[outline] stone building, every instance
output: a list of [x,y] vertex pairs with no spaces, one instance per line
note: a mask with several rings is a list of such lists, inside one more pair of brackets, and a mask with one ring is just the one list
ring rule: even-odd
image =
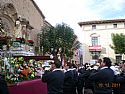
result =
[[115,54],[114,50],[109,46],[112,45],[112,40],[111,36],[113,32],[114,33],[116,34],[116,33],[120,34],[121,33],[125,34],[125,19],[115,19],[111,20],[103,20],[91,21],[81,22],[77,23],[81,26],[83,33],[83,58],[84,62],[90,62],[90,60],[96,60],[100,58],[102,58],[106,56],[106,57],[110,57],[111,58],[113,62],[119,62],[119,61],[121,57],[117,54]]
[[[44,24],[49,22],[45,21],[45,17],[42,12],[38,7],[34,1],[32,0],[0,0],[0,44],[1,54],[2,56],[5,52],[5,50],[8,54],[8,47],[10,52],[14,55],[34,55],[35,46],[36,47],[38,47],[37,35],[41,30],[42,27],[44,27]],[[13,41],[13,44],[10,43]],[[11,45],[13,46],[10,46]]]

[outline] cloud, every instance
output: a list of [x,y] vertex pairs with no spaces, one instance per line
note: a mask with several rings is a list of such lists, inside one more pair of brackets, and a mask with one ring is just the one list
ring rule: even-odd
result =
[[78,22],[80,22],[92,20],[99,20],[104,19],[102,20],[108,19],[125,18],[124,9],[125,11],[125,0],[34,0],[38,5],[45,16],[47,21],[51,23],[53,26],[57,24],[57,23],[61,23],[63,22],[67,24],[73,28],[76,34],[81,37],[82,33],[81,29],[78,24]]
[[124,11],[125,7],[124,4],[125,6],[125,0],[102,0],[104,1],[100,0],[89,0],[92,1],[88,6],[88,7],[90,10],[91,11],[92,11],[96,14],[100,16],[100,17],[104,19],[109,18],[114,18],[119,16],[124,15]]
[[125,4],[125,0],[35,0],[40,8],[43,12],[45,16],[45,17],[51,21],[56,24],[57,23],[63,21],[63,22],[66,21],[66,22],[70,20],[70,21],[74,22],[73,21],[77,22],[75,21],[80,21],[81,19],[81,21],[101,19],[105,18],[104,19],[109,17],[109,18],[113,17],[114,18],[116,16],[120,16],[124,15]]
[[120,11],[124,11],[123,10],[125,4],[125,0],[106,0],[105,3],[107,3],[109,5],[109,9],[111,6],[112,9]]

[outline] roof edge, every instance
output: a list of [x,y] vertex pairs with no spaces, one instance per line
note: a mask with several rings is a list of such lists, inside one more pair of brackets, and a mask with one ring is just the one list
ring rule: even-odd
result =
[[80,22],[78,23],[80,26],[85,25],[98,24],[113,23],[118,22],[125,22],[125,19],[114,19],[110,20],[100,20],[90,21]]
[[40,14],[45,20],[45,17],[40,9],[34,0],[31,0],[31,1]]

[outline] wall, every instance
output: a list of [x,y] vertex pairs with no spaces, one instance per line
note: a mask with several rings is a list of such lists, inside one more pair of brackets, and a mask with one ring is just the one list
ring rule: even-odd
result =
[[84,51],[84,58],[83,56],[84,62],[88,62],[92,59],[91,56],[90,52],[89,51],[89,46],[91,46],[91,39],[90,35],[94,33],[96,33],[100,35],[99,40],[99,45],[103,46],[102,47],[101,55],[100,58],[103,58],[105,56],[110,57],[113,61],[114,63],[115,61],[115,54],[113,49],[110,48],[112,47],[108,46],[112,44],[111,34],[114,33],[124,33],[125,35],[125,30],[124,23],[117,23],[118,28],[117,26],[117,28],[113,28],[113,23],[109,23],[111,24],[97,24],[97,29],[93,30],[92,29],[92,25],[86,25],[82,26],[84,34],[83,32],[83,39],[84,37],[83,41],[84,49],[83,47]]
[[[32,0],[0,0],[0,4],[3,5],[7,3],[12,3],[14,6],[16,10],[18,16],[21,16],[21,18],[24,18],[29,21],[30,24],[34,29],[30,31],[30,36],[32,37],[30,37],[32,40],[37,41],[37,33],[40,32],[41,28],[42,27],[44,23],[44,18],[45,20],[44,15],[41,15],[39,11],[38,11],[36,7],[33,3]],[[37,44],[36,42],[34,43]]]

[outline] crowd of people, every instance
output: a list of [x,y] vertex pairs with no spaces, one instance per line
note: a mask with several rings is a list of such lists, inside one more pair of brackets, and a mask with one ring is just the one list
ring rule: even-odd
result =
[[48,84],[48,94],[125,94],[125,62],[123,61],[122,63],[118,64],[117,63],[113,64],[112,63],[110,59],[111,58],[105,57],[103,59],[99,59],[96,63],[92,65],[88,63],[86,63],[83,65],[77,65],[70,63],[72,62],[67,62],[67,63],[62,69],[61,64],[61,62],[57,60],[51,63],[51,66],[50,71],[46,72],[42,75],[42,81]]
[[[69,62],[66,63],[65,66],[62,67],[62,66],[61,62],[57,59],[56,59],[52,62],[50,62],[51,65],[50,70],[46,70],[44,69],[38,68],[37,72],[38,74],[36,75],[37,77],[42,79],[43,82],[47,83],[48,93],[49,94],[125,94],[125,61],[122,61],[122,62],[118,64],[116,63],[112,63],[112,61],[107,57],[102,58],[104,59],[100,59],[94,64],[86,63],[83,65],[79,65]],[[7,89],[7,85],[2,75],[0,75],[0,94],[9,94],[8,90]],[[28,74],[30,72],[29,70]],[[21,72],[21,69],[20,70]]]

